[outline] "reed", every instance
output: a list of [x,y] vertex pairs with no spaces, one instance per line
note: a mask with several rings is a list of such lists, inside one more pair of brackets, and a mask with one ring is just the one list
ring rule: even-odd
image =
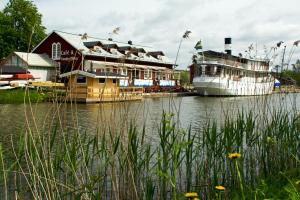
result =
[[[240,110],[236,118],[225,118],[223,123],[218,123],[212,120],[207,122],[202,129],[195,131],[191,126],[185,130],[176,124],[175,114],[163,112],[160,124],[152,133],[156,134],[157,141],[147,140],[147,128],[145,124],[141,129],[134,121],[124,120],[123,127],[102,127],[94,135],[78,129],[67,130],[63,127],[62,116],[56,117],[54,125],[41,130],[28,127],[20,137],[18,141],[11,139],[10,147],[3,148],[3,143],[0,148],[1,199],[115,199],[183,199],[186,192],[197,192],[201,199],[213,199],[217,196],[223,199],[255,199],[276,197],[276,191],[267,189],[268,184],[281,177],[281,185],[277,189],[283,188],[280,195],[299,197],[299,187],[292,183],[300,178],[298,173],[290,174],[289,169],[299,173],[299,151],[300,147],[299,132],[300,118],[296,111],[292,113],[277,108],[269,113],[270,117]],[[238,151],[242,156],[237,160],[232,161],[226,155]],[[225,186],[226,190],[221,192],[214,188],[219,185]]]

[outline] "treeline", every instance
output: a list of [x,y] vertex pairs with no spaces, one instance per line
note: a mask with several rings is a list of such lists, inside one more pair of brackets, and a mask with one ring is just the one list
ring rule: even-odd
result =
[[0,13],[0,60],[4,58],[14,51],[22,51],[26,52],[31,50],[35,46],[46,36],[45,28],[42,24],[42,15],[38,11],[37,7],[29,0],[10,0],[5,7]]
[[283,71],[282,76],[286,78],[290,78],[294,80],[295,80],[297,85],[300,86],[300,61],[299,58],[293,66],[293,67],[292,71],[291,69]]

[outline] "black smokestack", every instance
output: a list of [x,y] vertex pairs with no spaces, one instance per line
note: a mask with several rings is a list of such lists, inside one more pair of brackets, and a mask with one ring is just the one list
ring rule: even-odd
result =
[[232,38],[225,38],[225,52],[229,55],[233,54],[232,53],[231,47],[232,43]]

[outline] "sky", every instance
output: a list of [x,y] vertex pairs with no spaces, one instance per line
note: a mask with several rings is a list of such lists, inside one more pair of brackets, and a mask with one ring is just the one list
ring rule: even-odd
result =
[[[191,56],[195,53],[194,46],[201,39],[204,50],[209,50],[224,51],[224,37],[232,37],[232,46],[233,54],[237,55],[241,53],[246,56],[245,52],[252,43],[254,48],[252,56],[256,55],[264,58],[267,52],[280,41],[284,42],[282,46],[275,52],[277,56],[274,62],[280,63],[283,52],[283,46],[286,46],[286,63],[291,54],[291,64],[300,57],[300,45],[292,50],[294,41],[300,40],[300,0],[294,0],[182,0],[111,0],[107,1],[101,0],[33,0],[39,11],[43,16],[43,23],[49,33],[53,30],[59,30],[72,33],[86,33],[91,36],[102,38],[108,38],[114,28],[120,27],[119,35],[111,35],[113,40],[125,42],[132,40],[134,44],[150,46],[158,50],[162,50],[169,57],[175,60],[181,38],[185,31],[190,29],[191,33],[189,38],[183,40],[178,56],[177,62],[180,69],[185,69],[192,61]],[[0,8],[2,9],[9,0],[0,0]],[[271,57],[275,54],[272,52],[267,56]]]

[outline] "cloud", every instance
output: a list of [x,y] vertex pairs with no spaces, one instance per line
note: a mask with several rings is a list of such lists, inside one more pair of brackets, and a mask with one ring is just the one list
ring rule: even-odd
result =
[[[150,1],[130,0],[123,1],[119,0],[102,1],[96,0],[83,1],[79,0],[53,0],[49,1],[41,0],[33,0],[43,15],[43,22],[49,32],[55,29],[77,33],[82,33],[86,32],[90,35],[102,38],[107,38],[114,27],[121,27],[120,35],[113,35],[115,40],[124,41],[132,40],[136,44],[140,44],[153,47],[156,49],[162,50],[170,57],[175,59],[179,44],[182,35],[187,29],[192,31],[190,38],[183,41],[179,54],[178,61],[180,68],[184,68],[190,64],[194,46],[199,39],[202,39],[204,49],[210,49],[219,51],[223,51],[224,45],[224,38],[229,36],[233,38],[233,52],[237,54],[246,50],[250,44],[257,44],[259,54],[264,54],[264,46],[270,47],[280,40],[284,41],[289,50],[294,41],[300,39],[300,26],[299,22],[300,14],[299,10],[300,4],[300,0],[263,0],[154,0]],[[294,60],[300,57],[299,46],[295,51]]]

